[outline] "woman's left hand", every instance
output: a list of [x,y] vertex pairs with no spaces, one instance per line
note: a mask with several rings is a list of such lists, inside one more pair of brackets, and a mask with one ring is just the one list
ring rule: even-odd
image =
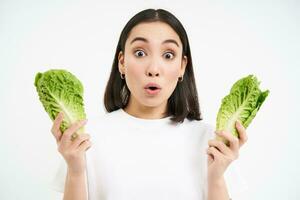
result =
[[247,137],[245,129],[242,124],[237,121],[236,126],[239,136],[239,138],[238,138],[234,136],[230,133],[225,131],[216,131],[217,135],[223,137],[229,141],[229,146],[226,146],[223,142],[216,139],[209,140],[208,145],[210,146],[207,150],[208,158],[207,162],[208,168],[208,181],[211,182],[218,181],[222,179],[225,171],[230,164],[239,157],[239,150],[242,145],[247,141]]

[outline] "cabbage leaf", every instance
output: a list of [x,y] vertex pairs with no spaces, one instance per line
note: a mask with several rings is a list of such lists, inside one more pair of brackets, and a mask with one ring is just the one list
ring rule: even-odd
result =
[[[59,112],[63,112],[64,116],[63,122],[61,124],[60,129],[62,133],[72,124],[79,120],[85,119],[86,117],[83,100],[83,94],[84,90],[82,84],[74,75],[67,71],[62,69],[52,69],[42,73],[38,72],[35,77],[34,85],[35,85],[39,98],[39,99],[52,121],[55,119]],[[84,127],[82,127],[76,132],[79,134],[84,132]]]
[[[219,131],[223,130],[229,132],[235,136],[235,137],[239,137],[238,132],[235,126],[235,122],[238,120],[245,128],[247,128],[256,115],[261,106],[265,100],[269,93],[269,90],[264,91],[262,92],[259,87],[260,83],[254,75],[249,75],[246,77],[242,78],[233,84],[229,94],[222,99],[221,105],[218,112],[216,122],[216,130]],[[223,141],[227,146],[230,143],[223,138],[218,135],[216,138]]]

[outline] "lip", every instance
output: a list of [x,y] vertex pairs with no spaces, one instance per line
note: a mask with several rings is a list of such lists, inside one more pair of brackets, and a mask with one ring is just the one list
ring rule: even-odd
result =
[[150,83],[147,84],[144,88],[144,89],[148,89],[150,87],[155,87],[159,89],[161,89],[160,85],[159,85],[155,83],[150,82]]
[[[147,94],[150,95],[154,95],[158,94],[161,90],[161,89],[160,85],[157,84],[153,82],[151,82],[147,84],[144,88]],[[155,87],[158,89],[153,90],[149,89],[149,87]]]
[[160,88],[156,89],[157,90],[153,90],[146,88],[145,89],[147,93],[147,94],[151,95],[155,95],[159,93],[161,90]]

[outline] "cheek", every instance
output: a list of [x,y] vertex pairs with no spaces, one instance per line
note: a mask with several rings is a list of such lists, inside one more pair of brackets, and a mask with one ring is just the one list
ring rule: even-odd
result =
[[168,95],[168,97],[172,94],[175,89],[177,85],[178,78],[180,75],[180,71],[178,65],[176,66],[172,66],[175,68],[169,68],[169,69],[165,71],[165,81],[166,95]]
[[136,93],[136,89],[138,91],[141,86],[141,85],[143,82],[143,80],[139,80],[143,77],[143,74],[144,72],[142,67],[137,63],[133,61],[129,62],[128,61],[126,68],[126,79],[127,85],[129,89],[132,93]]
[[[128,55],[129,56],[125,56],[126,62],[125,64],[126,68],[126,70],[125,68],[127,74],[129,75],[127,76],[134,77],[138,77],[141,75],[143,68],[142,70],[141,63],[137,62],[132,56]],[[138,74],[139,76],[137,76]]]
[[179,76],[179,69],[174,69],[176,70],[170,70],[168,73],[168,78],[171,80],[177,80],[177,79]]
[[165,76],[168,81],[169,82],[171,83],[172,81],[172,83],[177,81],[179,76],[180,76],[180,66],[178,63],[171,66],[167,66],[169,67],[165,70]]
[[138,66],[133,65],[129,65],[131,66],[127,68],[127,72],[130,77],[135,77],[135,80],[138,76],[139,78],[143,72],[142,68]]
[[178,71],[174,71],[174,70],[170,72],[169,73],[166,82],[167,83],[167,87],[169,91],[169,93],[172,93],[175,88],[177,84],[178,77],[179,75],[178,76]]
[[128,79],[133,82],[138,82],[140,77],[143,77],[144,72],[142,67],[137,64],[133,64],[133,63],[131,64],[127,67],[126,72]]

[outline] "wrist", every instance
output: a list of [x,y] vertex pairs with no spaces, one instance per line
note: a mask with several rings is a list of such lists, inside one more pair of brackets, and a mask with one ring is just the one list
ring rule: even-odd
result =
[[217,179],[208,179],[208,185],[214,187],[223,187],[225,183],[225,180],[223,176]]
[[75,178],[78,177],[79,178],[85,176],[85,170],[81,171],[75,170],[71,170],[73,169],[68,168],[68,172],[67,170],[68,175]]
[[224,177],[223,177],[216,179],[212,180],[208,180],[208,200],[214,200],[218,199],[221,200],[222,199],[226,200],[230,199],[227,188],[226,183]]

